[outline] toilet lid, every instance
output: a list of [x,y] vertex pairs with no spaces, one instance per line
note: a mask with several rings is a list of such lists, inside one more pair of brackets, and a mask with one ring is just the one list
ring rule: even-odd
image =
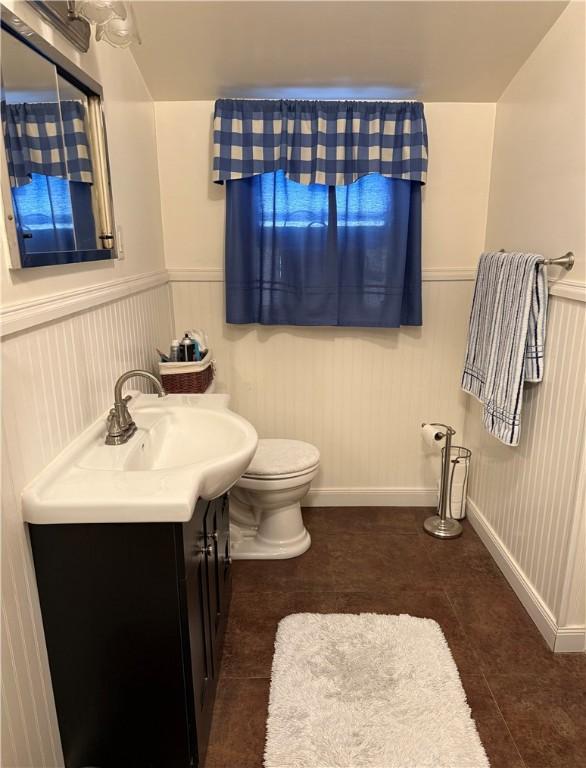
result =
[[253,477],[290,475],[314,468],[319,463],[320,455],[318,449],[311,444],[302,441],[283,439],[259,439],[257,451],[244,475]]

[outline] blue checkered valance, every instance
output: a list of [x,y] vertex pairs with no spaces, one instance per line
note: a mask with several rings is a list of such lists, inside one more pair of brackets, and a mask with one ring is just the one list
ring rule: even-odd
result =
[[289,100],[242,100],[220,99],[215,103],[213,177],[217,183],[282,170],[289,179],[305,184],[346,185],[374,172],[387,177],[425,183],[427,168],[427,134],[423,104],[418,102],[305,101]]
[[81,102],[72,100],[59,102],[8,104],[2,101],[2,119],[10,181],[11,187],[19,187],[30,183],[34,173],[50,176],[55,176],[92,184],[93,178],[88,139],[85,126],[85,107]]

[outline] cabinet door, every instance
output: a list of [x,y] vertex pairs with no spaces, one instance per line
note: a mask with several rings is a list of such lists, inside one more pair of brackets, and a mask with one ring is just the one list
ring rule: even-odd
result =
[[207,513],[207,517],[210,536],[209,542],[213,544],[213,554],[208,561],[208,569],[210,588],[210,622],[213,632],[213,649],[214,669],[217,670],[221,654],[223,634],[228,607],[230,592],[231,561],[229,547],[229,515],[228,496],[224,495],[211,503]]
[[208,544],[208,572],[210,603],[210,620],[213,632],[213,639],[214,643],[222,627],[224,617],[227,608],[226,601],[228,594],[230,571],[229,539],[229,511],[227,494],[212,501],[207,510],[205,527]]
[[218,568],[218,595],[219,613],[223,616],[227,613],[230,594],[231,580],[230,534],[229,507],[228,495],[226,493],[220,501],[217,521],[218,539],[218,556],[217,560]]
[[210,642],[212,649],[212,660],[215,675],[218,660],[217,656],[216,639],[220,620],[219,605],[220,596],[219,592],[218,569],[218,549],[219,535],[217,527],[218,516],[217,515],[218,499],[209,502],[204,524],[207,547],[206,555],[207,559],[207,576],[209,603],[209,618]]
[[214,690],[214,678],[213,657],[209,602],[208,559],[206,552],[205,520],[210,502],[200,499],[191,520],[183,525],[183,534],[188,622],[197,734],[198,754],[202,765],[208,738],[211,718]]

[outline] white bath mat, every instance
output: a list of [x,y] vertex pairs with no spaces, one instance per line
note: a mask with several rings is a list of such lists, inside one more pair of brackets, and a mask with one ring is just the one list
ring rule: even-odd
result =
[[278,629],[273,662],[264,768],[487,768],[489,764],[469,709],[456,667],[441,629],[435,621],[403,615],[358,614],[292,614],[281,621]]

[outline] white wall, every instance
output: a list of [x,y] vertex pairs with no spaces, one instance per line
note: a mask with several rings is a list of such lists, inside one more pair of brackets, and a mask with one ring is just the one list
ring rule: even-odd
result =
[[[115,377],[131,367],[151,367],[156,359],[155,346],[168,343],[171,322],[170,299],[164,268],[153,104],[130,52],[94,44],[87,56],[74,52],[60,35],[42,23],[30,6],[10,1],[7,5],[103,85],[116,219],[124,230],[124,261],[9,271],[5,229],[0,226],[3,331],[21,329],[2,338],[2,409],[3,431],[2,464],[2,738],[0,763],[7,768],[46,768],[63,764],[29,542],[20,511],[20,491],[70,440],[110,405]],[[74,309],[80,310],[72,315],[60,316]]]
[[572,273],[550,268],[550,276],[576,286],[576,300],[551,295],[544,378],[541,384],[526,387],[520,447],[507,448],[483,432],[477,404],[469,399],[465,438],[474,452],[469,492],[480,531],[498,548],[508,564],[510,578],[549,642],[561,651],[583,648],[585,616],[584,500],[577,485],[584,470],[582,453],[585,439],[586,370],[584,282],[585,275],[585,190],[584,145],[585,126],[584,37],[584,5],[580,2],[571,3],[509,85],[497,104],[486,247],[529,250],[555,257],[571,249],[578,260]]
[[177,333],[194,326],[206,327],[211,335],[222,385],[232,393],[234,407],[253,422],[262,436],[286,436],[312,441],[321,448],[322,469],[314,484],[313,503],[424,504],[433,501],[434,478],[430,461],[424,458],[418,429],[422,420],[448,420],[462,433],[465,397],[458,389],[474,266],[484,244],[495,104],[425,104],[430,140],[429,181],[425,189],[423,219],[424,327],[395,330],[332,328],[311,329],[229,326],[224,323],[223,278],[224,189],[210,182],[212,102],[156,102],[156,114],[166,262],[171,274]]

